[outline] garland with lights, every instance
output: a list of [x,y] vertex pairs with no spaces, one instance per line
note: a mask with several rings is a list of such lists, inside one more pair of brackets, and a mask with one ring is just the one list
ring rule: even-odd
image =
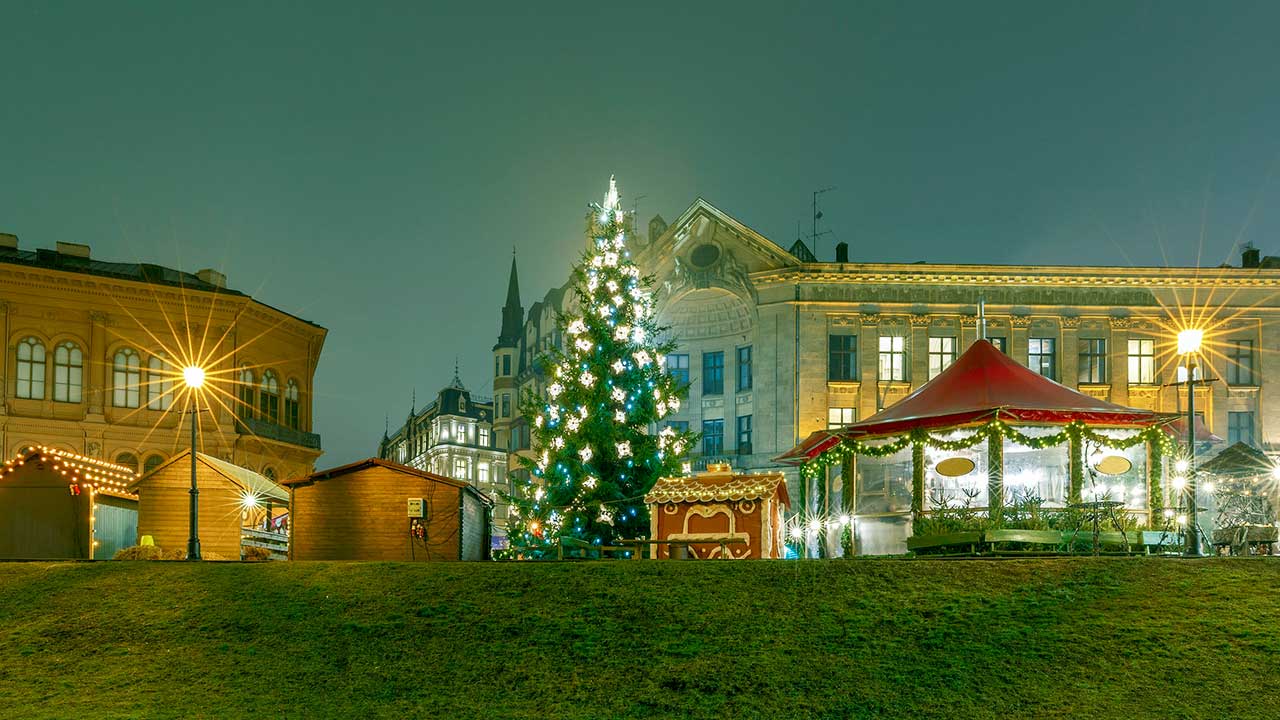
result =
[[1068,443],[1071,449],[1070,486],[1076,490],[1082,487],[1084,467],[1080,452],[1084,440],[1112,450],[1125,450],[1146,442],[1150,455],[1148,466],[1152,515],[1163,509],[1163,458],[1174,454],[1176,447],[1161,425],[1149,426],[1126,438],[1115,438],[1095,430],[1078,420],[1066,423],[1059,432],[1038,437],[1026,434],[998,418],[973,428],[972,434],[958,439],[948,439],[918,428],[879,445],[851,438],[842,439],[839,444],[813,458],[801,467],[802,477],[820,477],[828,467],[855,456],[886,457],[911,447],[913,451],[913,506],[919,512],[923,487],[923,448],[953,452],[971,448],[983,442],[1007,440],[1017,445],[1034,449],[1044,449]]
[[686,390],[665,369],[665,355],[675,349],[674,341],[664,339],[667,329],[657,325],[649,277],[642,277],[627,249],[625,233],[626,219],[613,178],[602,205],[592,205],[586,227],[591,246],[573,272],[573,308],[556,319],[566,345],[539,357],[538,364],[548,380],[544,396],[525,395],[520,409],[531,428],[532,457],[520,459],[528,479],[514,478],[508,532],[512,544],[525,558],[552,552],[562,536],[598,545],[612,543],[613,539],[648,535],[648,509],[642,498],[659,477],[680,474],[680,458],[692,447],[698,435],[668,426],[654,431],[665,417],[679,410]]

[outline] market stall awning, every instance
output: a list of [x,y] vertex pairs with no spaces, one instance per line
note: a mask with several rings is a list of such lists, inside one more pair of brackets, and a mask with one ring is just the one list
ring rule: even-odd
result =
[[[1222,443],[1223,439],[1210,431],[1206,425],[1203,417],[1197,415],[1195,419],[1195,438],[1197,442],[1214,443]],[[1171,420],[1163,427],[1176,441],[1185,442],[1187,434],[1186,429],[1186,421],[1184,417]]]
[[1104,427],[1147,426],[1163,419],[1156,411],[1125,407],[1083,394],[1044,377],[1017,362],[985,340],[977,340],[946,370],[902,400],[865,420],[851,424],[839,430],[815,432],[796,447],[777,459],[782,462],[801,463],[818,455],[837,444],[843,438],[872,438],[899,435],[918,428],[932,430],[969,425],[998,418],[1007,422],[1061,424],[1077,421]]
[[1276,470],[1277,464],[1262,451],[1242,442],[1238,442],[1223,450],[1211,459],[1200,465],[1199,470],[1203,473],[1221,476],[1246,478],[1273,474]]

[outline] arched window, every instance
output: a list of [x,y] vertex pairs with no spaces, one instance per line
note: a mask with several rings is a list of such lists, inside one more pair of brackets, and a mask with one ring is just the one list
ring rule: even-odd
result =
[[288,427],[296,430],[300,429],[300,415],[299,388],[297,383],[294,379],[290,379],[287,384],[285,395],[285,416]]
[[17,364],[16,397],[27,399],[43,399],[45,391],[46,369],[46,350],[40,339],[33,337],[27,337],[19,342],[17,348]]
[[148,360],[148,376],[147,380],[148,408],[154,410],[164,410],[169,408],[172,403],[173,393],[172,394],[174,372],[171,365],[167,361],[162,353],[151,356]]
[[255,380],[253,370],[247,366],[243,366],[239,374],[237,394],[238,400],[238,414],[243,420],[251,419],[254,415],[255,404],[254,400]]
[[82,351],[76,343],[68,341],[55,346],[55,371],[54,400],[60,402],[78,403],[82,401],[83,375],[83,358]]
[[113,360],[113,405],[117,407],[138,408],[140,403],[140,392],[141,380],[140,357],[136,350],[129,348],[123,348],[116,351]]
[[277,474],[273,467],[267,466],[263,471],[263,476],[272,481],[275,482],[277,478]]
[[273,424],[279,424],[279,386],[274,372],[267,370],[263,375],[260,390],[259,404],[260,416],[263,420]]
[[138,469],[138,461],[135,455],[129,452],[123,452],[116,455],[114,462],[117,464],[122,465],[128,468],[132,471],[136,473]]
[[147,457],[143,465],[143,475],[149,473],[164,462],[163,456],[155,454]]

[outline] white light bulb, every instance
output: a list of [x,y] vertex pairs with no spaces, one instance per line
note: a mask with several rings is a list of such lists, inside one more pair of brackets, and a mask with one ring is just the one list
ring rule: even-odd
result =
[[1184,473],[1189,469],[1189,464],[1187,460],[1183,459],[1180,459],[1175,462],[1175,470],[1179,473]]

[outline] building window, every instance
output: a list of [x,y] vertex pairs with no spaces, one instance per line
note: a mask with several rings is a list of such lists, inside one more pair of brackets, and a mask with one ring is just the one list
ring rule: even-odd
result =
[[253,419],[255,404],[254,400],[255,378],[253,372],[249,367],[245,366],[240,371],[238,382],[238,413],[242,420]]
[[299,387],[297,383],[294,379],[290,379],[287,383],[285,397],[285,414],[287,425],[292,429],[296,430],[300,429],[300,396]]
[[752,347],[750,346],[736,348],[737,360],[736,369],[737,375],[736,390],[740,392],[751,389],[753,385],[752,360]]
[[148,398],[148,408],[154,410],[164,410],[169,408],[172,402],[173,373],[168,364],[161,355],[152,355],[148,360],[147,394]]
[[852,407],[830,407],[828,411],[828,429],[837,429],[851,424],[857,420],[856,408]]
[[17,373],[16,394],[17,398],[32,399],[43,399],[45,390],[46,368],[46,350],[43,344],[35,337],[28,337],[19,342],[17,348]]
[[489,463],[482,462],[477,465],[478,475],[478,481],[481,483],[487,483],[490,481],[489,474]]
[[491,443],[489,428],[483,427],[478,428],[478,445],[484,447],[490,447]]
[[671,420],[667,421],[666,425],[676,431],[681,433],[689,431],[690,421]]
[[163,463],[164,459],[162,455],[152,455],[147,457],[143,465],[143,475],[149,473]]
[[264,468],[262,475],[273,482],[277,481],[277,474],[274,468],[270,466]]
[[260,387],[259,404],[260,417],[265,421],[272,424],[279,424],[279,386],[274,372],[268,370],[264,373]]
[[469,470],[467,460],[464,458],[456,458],[454,462],[454,478],[460,480],[469,480]]
[[906,336],[899,336],[881,335],[879,339],[879,380],[905,382],[907,378],[906,367]]
[[1007,354],[1007,338],[1003,336],[989,336],[987,339],[993,346],[1001,352]]
[[[141,381],[140,356],[136,351],[130,348],[122,348],[114,353],[113,364],[113,406],[118,407],[137,408],[140,404],[140,389]],[[133,464],[136,470],[136,457]]]
[[857,355],[857,335],[829,335],[828,351],[828,379],[835,382],[848,381],[854,381],[858,378]]
[[1028,343],[1028,367],[1035,372],[1052,380],[1057,380],[1056,367],[1056,340],[1052,338],[1029,338]]
[[1153,384],[1155,380],[1155,368],[1154,339],[1129,339],[1128,344],[1128,360],[1129,384]]
[[1240,441],[1249,445],[1254,445],[1254,412],[1228,412],[1228,444],[1234,444]]
[[666,356],[666,367],[667,371],[677,382],[681,387],[690,385],[689,360],[689,354],[672,354]]
[[1099,338],[1086,338],[1080,340],[1078,383],[1083,384],[1102,384],[1106,382],[1106,340]]
[[723,419],[717,419],[715,420],[704,420],[702,424],[703,432],[703,456],[719,456],[723,454],[724,446],[724,423]]
[[501,418],[507,418],[511,417],[511,409],[510,394],[504,392],[501,396]]
[[736,417],[737,433],[736,447],[739,455],[748,455],[753,452],[752,445],[752,416],[750,415]]
[[54,400],[61,402],[78,403],[82,401],[83,376],[83,357],[81,349],[75,343],[67,341],[60,344],[55,348],[55,369]]
[[724,364],[724,355],[723,351],[703,353],[702,357],[703,361],[702,366],[703,375],[702,380],[702,395],[718,395],[723,394]]
[[1228,343],[1226,351],[1227,364],[1226,369],[1226,376],[1228,385],[1256,385],[1253,369],[1254,363],[1254,342],[1250,340],[1233,340]]
[[502,357],[502,375],[507,376],[511,375],[511,356],[508,354],[504,354]]
[[135,473],[138,471],[138,459],[134,454],[127,452],[122,452],[117,455],[114,460],[115,463],[126,467],[131,471]]
[[935,378],[945,370],[956,360],[956,338],[950,336],[928,337],[929,349],[929,379]]

